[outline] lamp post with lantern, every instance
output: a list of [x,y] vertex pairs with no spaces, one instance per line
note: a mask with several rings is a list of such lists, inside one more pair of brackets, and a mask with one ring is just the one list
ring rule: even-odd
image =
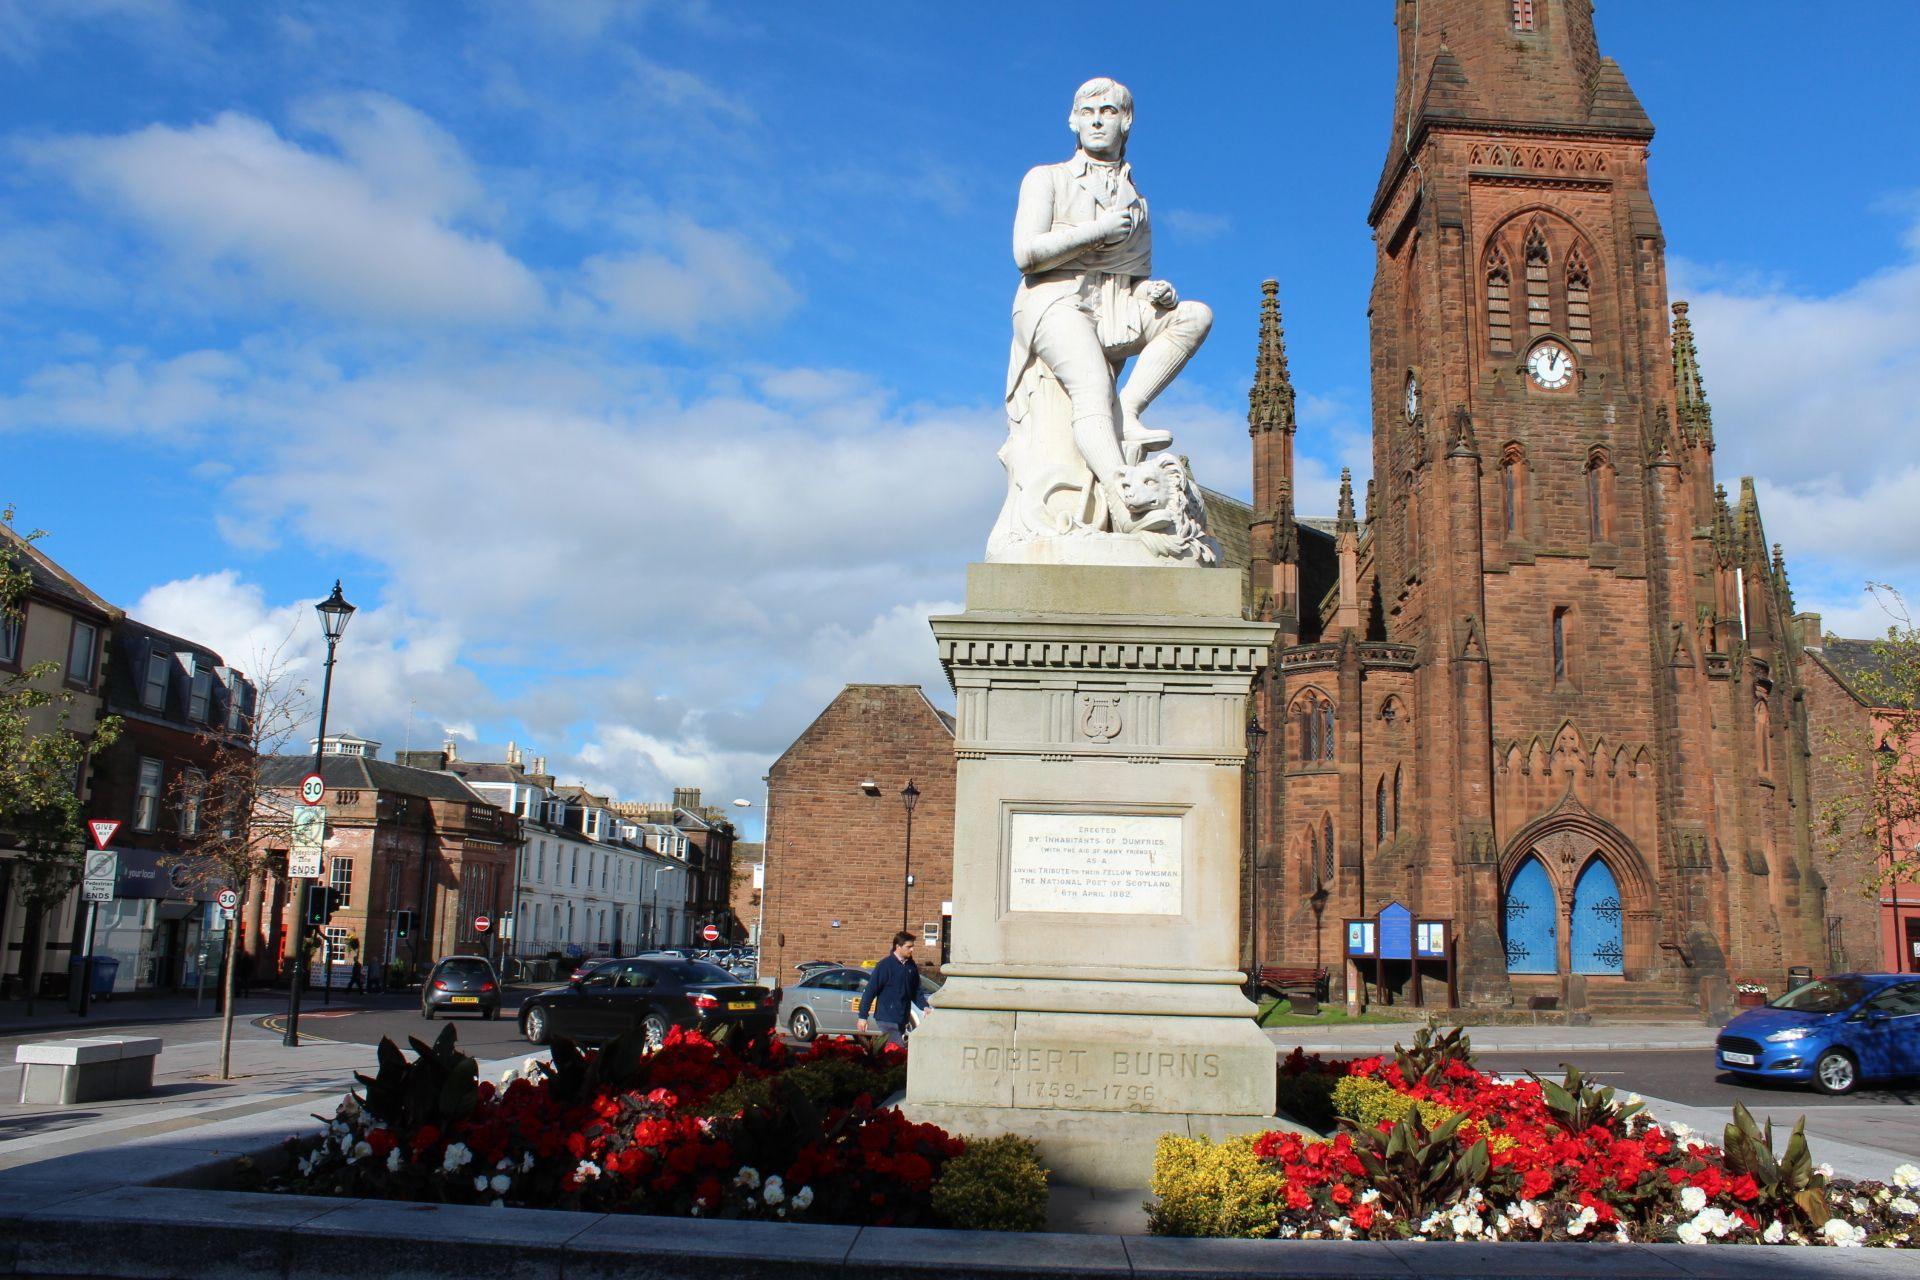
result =
[[[340,580],[336,580],[332,593],[327,599],[316,605],[327,646],[313,768],[316,775],[322,771],[331,681],[338,642],[355,609],[343,596]],[[293,878],[291,949],[294,965],[290,978],[289,1003],[283,1045],[297,1048],[302,981],[305,976],[304,935],[308,888],[306,877]]]
[[1267,732],[1261,724],[1256,712],[1245,729],[1248,759],[1247,791],[1250,798],[1249,863],[1249,917],[1251,937],[1249,956],[1248,993],[1258,1012],[1261,987],[1262,938],[1260,924],[1260,821],[1261,799],[1258,770],[1260,753]]
[[910,932],[910,896],[914,881],[911,869],[911,857],[913,818],[914,810],[921,793],[910,778],[900,793],[906,816],[905,841],[905,867],[903,893],[902,932]]

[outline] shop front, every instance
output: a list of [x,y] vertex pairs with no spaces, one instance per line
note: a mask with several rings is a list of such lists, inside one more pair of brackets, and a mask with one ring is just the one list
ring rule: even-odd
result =
[[162,859],[171,856],[149,851],[120,849],[114,900],[100,904],[95,923],[94,954],[119,961],[113,989],[117,993],[151,990],[210,988],[216,984],[226,925],[214,900],[218,888],[195,883],[184,864],[163,865]]

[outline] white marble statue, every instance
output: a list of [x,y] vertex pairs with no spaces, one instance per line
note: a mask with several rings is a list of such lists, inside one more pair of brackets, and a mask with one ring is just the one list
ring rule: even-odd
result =
[[[1112,79],[1096,78],[1076,91],[1068,123],[1080,143],[1071,160],[1032,168],[1022,182],[1013,233],[1014,258],[1023,276],[1013,303],[1013,339],[1006,394],[1010,437],[999,453],[1009,477],[1009,495],[987,544],[989,562],[1216,565],[1219,547],[1206,532],[1204,510],[1183,462],[1171,455],[1148,459],[1171,444],[1171,433],[1145,427],[1140,417],[1205,340],[1213,317],[1206,304],[1180,299],[1171,283],[1152,278],[1149,211],[1124,157],[1132,119],[1132,94]],[[1135,365],[1123,385],[1115,385],[1129,358]]]

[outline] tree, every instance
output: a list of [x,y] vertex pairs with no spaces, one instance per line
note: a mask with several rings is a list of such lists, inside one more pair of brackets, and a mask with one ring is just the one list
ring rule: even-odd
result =
[[[27,1012],[32,1016],[34,998],[41,981],[41,934],[46,914],[66,898],[80,877],[84,855],[81,803],[77,782],[85,762],[119,735],[118,718],[103,718],[86,737],[70,723],[76,696],[54,679],[61,663],[50,660],[26,666],[0,680],[0,846],[9,846],[11,876],[23,903],[29,931],[22,957],[28,963]],[[33,577],[25,547],[45,535],[40,529],[22,535],[13,528],[14,508],[9,504],[0,514],[0,624],[23,625]]]
[[1873,861],[1863,878],[1863,891],[1875,896],[1893,882],[1920,879],[1920,637],[1902,595],[1884,584],[1871,583],[1869,590],[1891,619],[1886,635],[1872,644],[1872,660],[1849,671],[1848,686],[1867,709],[1868,735],[1828,732],[1829,758],[1844,780],[1837,792],[1820,805],[1829,845],[1834,853]]
[[[276,861],[273,851],[287,848],[295,796],[262,786],[262,766],[291,740],[304,719],[305,687],[292,679],[282,658],[282,647],[255,655],[253,684],[236,696],[240,705],[230,706],[225,725],[198,732],[204,772],[181,774],[171,786],[175,809],[193,816],[182,824],[180,864],[192,886],[205,890],[231,889],[243,895],[251,878],[267,872]],[[239,966],[252,960],[239,949],[239,917],[226,930],[225,958],[221,967],[221,1079],[230,1078],[234,981]]]

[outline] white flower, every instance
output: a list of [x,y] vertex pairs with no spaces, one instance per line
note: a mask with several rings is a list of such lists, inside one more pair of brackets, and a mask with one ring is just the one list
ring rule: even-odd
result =
[[537,1057],[530,1056],[523,1061],[520,1070],[530,1081],[538,1078],[540,1061]]
[[1910,1198],[1905,1196],[1893,1198],[1887,1206],[1894,1212],[1907,1216],[1913,1216],[1920,1213],[1920,1205]]
[[1776,1219],[1768,1225],[1762,1234],[1763,1241],[1769,1244],[1780,1244],[1785,1237],[1785,1230],[1781,1222]]
[[396,1147],[390,1151],[386,1161],[386,1166],[391,1173],[399,1173],[402,1167],[403,1157],[401,1148]]
[[1691,1186],[1682,1189],[1680,1200],[1683,1210],[1690,1215],[1698,1215],[1707,1205],[1707,1196],[1702,1188]]
[[1705,1243],[1707,1239],[1706,1233],[1693,1221],[1689,1221],[1680,1225],[1677,1231],[1678,1238],[1681,1243],[1691,1245],[1700,1245]]
[[1815,1166],[1815,1172],[1824,1178],[1831,1178],[1834,1173],[1832,1166],[1827,1163],[1823,1162]]
[[477,1175],[474,1179],[474,1189],[478,1192],[485,1193],[489,1188],[489,1179],[485,1174]]
[[814,1199],[814,1194],[809,1185],[804,1187],[792,1197],[792,1206],[797,1211],[804,1211],[810,1206]]
[[1670,1125],[1669,1131],[1674,1139],[1684,1139],[1692,1133],[1691,1127],[1681,1122],[1675,1122]]
[[510,1085],[517,1077],[517,1071],[511,1068],[500,1074],[500,1083],[503,1085]]
[[1701,1211],[1693,1220],[1693,1225],[1717,1238],[1724,1237],[1739,1225],[1739,1220],[1723,1210],[1716,1208],[1708,1208]]
[[496,1208],[504,1208],[504,1200],[496,1197],[489,1202],[489,1207]]
[[1582,1208],[1580,1212],[1569,1224],[1567,1229],[1570,1236],[1578,1236],[1582,1234],[1597,1221],[1598,1215],[1592,1207],[1588,1206]]
[[369,1143],[363,1140],[354,1144],[350,1153],[350,1160],[357,1161],[372,1155],[372,1149]]
[[1340,1239],[1347,1240],[1353,1238],[1352,1228],[1347,1218],[1341,1217],[1330,1220],[1328,1227],[1337,1234]]
[[596,1178],[600,1176],[601,1170],[597,1164],[589,1160],[582,1160],[576,1167],[573,1176],[582,1182]]
[[511,1186],[511,1178],[504,1174],[497,1174],[491,1178],[489,1183],[491,1190],[497,1194],[504,1194]]
[[473,1160],[473,1154],[465,1144],[453,1143],[448,1146],[443,1156],[443,1171],[450,1173],[455,1172]]
[[1518,1216],[1524,1219],[1528,1226],[1536,1230],[1541,1229],[1544,1224],[1544,1209],[1538,1204],[1530,1200],[1521,1200],[1514,1210]]
[[1920,1189],[1920,1166],[1909,1163],[1897,1167],[1893,1174],[1892,1185],[1902,1190]]
[[743,1166],[739,1171],[733,1181],[733,1185],[744,1187],[750,1190],[759,1188],[761,1181],[761,1177],[758,1171],[748,1166]]
[[534,1153],[530,1150],[523,1154],[520,1164],[520,1171],[524,1173],[529,1171],[534,1167],[536,1160]]
[[786,1197],[782,1180],[778,1175],[766,1177],[762,1193],[764,1199],[767,1204],[776,1206],[782,1204]]
[[1364,1204],[1370,1204],[1379,1199],[1380,1194],[1376,1188],[1369,1188],[1360,1195],[1359,1199],[1359,1203]]
[[1830,1218],[1820,1229],[1820,1233],[1830,1244],[1840,1247],[1858,1247],[1865,1241],[1866,1231],[1839,1217]]
[[1865,1214],[1870,1212],[1870,1206],[1866,1200],[1860,1197],[1856,1196],[1851,1198],[1850,1202],[1850,1206],[1855,1214]]
[[1643,1104],[1644,1100],[1638,1093],[1629,1093],[1625,1100],[1626,1104],[1630,1106]]

